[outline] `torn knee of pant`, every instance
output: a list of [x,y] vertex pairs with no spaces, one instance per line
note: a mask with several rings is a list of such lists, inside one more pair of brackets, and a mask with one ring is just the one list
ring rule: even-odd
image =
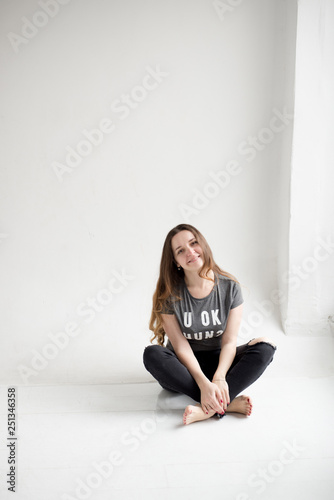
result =
[[251,340],[248,344],[249,345],[263,344],[267,344],[271,346],[276,350],[277,348],[277,346],[271,342],[271,340],[265,337],[258,337],[260,338],[255,338]]

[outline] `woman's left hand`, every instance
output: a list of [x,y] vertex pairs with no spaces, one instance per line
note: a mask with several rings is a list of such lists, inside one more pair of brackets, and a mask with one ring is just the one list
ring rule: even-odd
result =
[[213,379],[212,382],[213,383],[217,385],[220,390],[222,394],[223,403],[222,404],[225,410],[227,409],[227,405],[230,403],[229,390],[228,385],[225,379]]

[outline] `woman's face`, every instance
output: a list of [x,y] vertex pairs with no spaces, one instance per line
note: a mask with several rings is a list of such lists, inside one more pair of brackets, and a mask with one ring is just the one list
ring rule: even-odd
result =
[[182,267],[186,271],[198,270],[204,263],[202,255],[202,249],[198,242],[193,233],[187,230],[183,230],[173,236],[171,242],[174,258],[178,265]]

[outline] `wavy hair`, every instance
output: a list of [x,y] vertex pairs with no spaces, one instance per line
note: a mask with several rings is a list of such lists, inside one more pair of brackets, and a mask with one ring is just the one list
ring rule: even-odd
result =
[[199,230],[192,225],[183,223],[178,225],[169,231],[166,237],[163,247],[160,265],[160,272],[153,298],[153,305],[149,325],[149,329],[154,333],[150,341],[152,343],[156,340],[159,345],[164,345],[165,337],[166,334],[163,327],[161,314],[167,299],[172,298],[179,300],[182,298],[178,295],[178,289],[181,283],[184,279],[184,271],[182,268],[178,271],[176,262],[174,258],[171,242],[173,237],[178,233],[184,230],[190,231],[194,235],[202,249],[203,266],[198,270],[198,275],[203,278],[214,282],[214,280],[208,276],[211,270],[234,281],[238,282],[235,277],[220,268],[215,262],[210,248],[206,240]]

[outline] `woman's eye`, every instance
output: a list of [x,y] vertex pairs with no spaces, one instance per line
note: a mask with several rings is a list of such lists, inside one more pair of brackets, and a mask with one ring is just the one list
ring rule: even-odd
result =
[[182,252],[183,250],[184,249],[180,249],[178,252],[178,254]]

